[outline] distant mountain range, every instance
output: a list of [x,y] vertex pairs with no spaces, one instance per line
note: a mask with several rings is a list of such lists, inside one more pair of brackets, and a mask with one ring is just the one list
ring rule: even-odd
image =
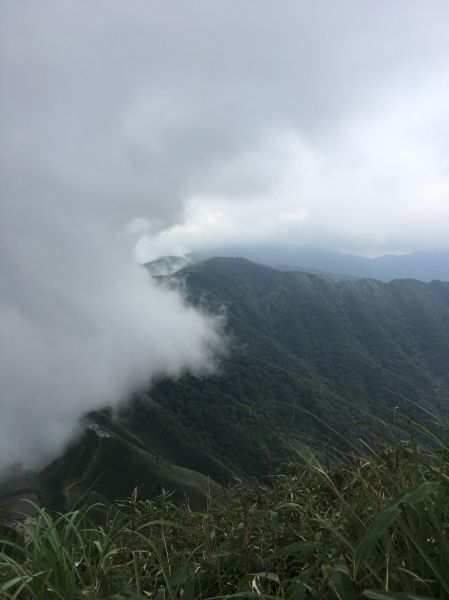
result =
[[[145,268],[154,276],[168,276],[173,274],[185,267],[211,258],[208,254],[202,253],[189,253],[183,256],[164,256],[150,262],[144,263]],[[356,277],[335,272],[330,272],[317,269],[298,266],[294,266],[285,264],[273,265],[274,268],[283,271],[300,271],[323,276],[333,281],[350,280],[356,279]],[[219,254],[216,256],[227,256],[224,254]]]
[[299,248],[256,246],[238,246],[234,247],[216,248],[206,252],[193,252],[186,257],[194,261],[212,257],[243,257],[256,262],[274,267],[282,265],[284,270],[288,267],[313,272],[322,272],[326,275],[343,279],[358,278],[372,278],[387,282],[396,279],[410,278],[428,282],[437,279],[444,281],[449,281],[449,250],[439,250],[415,252],[404,255],[387,255],[375,258],[368,258],[361,256],[305,247]]
[[227,314],[228,355],[215,375],[208,377],[182,376],[178,381],[164,379],[146,393],[140,393],[117,417],[106,411],[90,414],[84,438],[75,442],[60,459],[49,465],[39,477],[40,493],[50,505],[65,506],[88,492],[92,500],[124,497],[137,485],[148,498],[161,489],[177,488],[178,498],[186,494],[200,504],[210,485],[219,493],[220,485],[229,483],[234,476],[262,478],[273,471],[280,462],[291,460],[291,450],[285,442],[298,438],[320,445],[330,438],[339,443],[358,434],[357,422],[379,422],[373,401],[392,409],[399,404],[414,409],[414,402],[448,415],[449,385],[449,283],[438,281],[427,283],[405,278],[386,283],[372,279],[332,281],[329,277],[296,271],[280,271],[242,258],[219,258],[189,263],[169,277],[182,282],[191,302],[205,307],[212,313]]

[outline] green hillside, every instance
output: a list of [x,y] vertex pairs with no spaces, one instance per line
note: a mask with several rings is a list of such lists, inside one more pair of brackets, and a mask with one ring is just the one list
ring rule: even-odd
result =
[[330,272],[312,268],[301,267],[283,264],[279,265],[276,265],[275,269],[282,271],[297,271],[322,276],[336,282],[343,280],[353,280],[357,279],[357,277],[340,273]]
[[91,421],[114,433],[112,437],[100,438],[91,430],[42,473],[41,483],[51,501],[67,506],[87,491],[112,499],[124,496],[137,485],[148,498],[162,489],[176,489],[178,499],[188,494],[199,504],[206,496],[209,485],[228,485],[237,477],[260,480],[274,472],[280,463],[291,460],[291,450],[284,441],[296,437],[319,448],[325,443],[344,447],[344,440],[369,435],[369,425],[380,422],[373,401],[391,407],[400,406],[413,409],[414,400],[446,414],[449,389],[449,284],[436,281],[428,284],[412,280],[397,280],[388,284],[368,279],[334,282],[324,277],[298,272],[283,272],[236,258],[216,258],[190,265],[171,276],[175,282],[182,280],[190,300],[213,313],[226,314],[227,354],[215,376],[197,378],[187,374],[178,380],[161,379],[148,393],[140,393],[116,416],[103,412],[91,415]]
[[[448,427],[441,421],[437,437],[424,437],[419,446],[409,435],[409,414],[400,410],[394,413],[398,438],[379,439],[371,447],[355,443],[348,455],[321,457],[303,445],[293,445],[294,463],[286,465],[265,485],[234,485],[222,502],[209,502],[200,511],[165,492],[150,500],[144,500],[135,489],[131,496],[111,504],[108,511],[98,516],[98,508],[85,501],[80,508],[62,514],[43,509],[19,526],[0,526],[0,596],[6,600],[80,600],[86,598],[93,600],[157,599],[214,600],[221,598],[256,598],[296,600],[422,600],[449,598],[449,539],[446,531],[449,516]],[[129,458],[125,453],[119,467],[126,468]]]
[[[404,403],[401,396],[444,410],[448,399],[449,331],[449,284],[436,281],[428,284],[412,280],[397,280],[387,284],[374,280],[362,280],[333,282],[326,278],[298,272],[281,272],[242,259],[216,258],[187,267],[173,277],[184,279],[191,300],[227,317],[229,354],[218,374],[208,379],[185,376],[179,381],[162,380],[150,393],[151,398],[174,415],[180,428],[194,433],[200,445],[237,471],[261,476],[270,471],[287,454],[271,429],[314,435],[315,430],[322,436],[327,431],[320,421],[310,416],[308,411],[335,429],[351,431],[351,423],[373,417],[372,399],[392,407]],[[147,409],[141,398],[127,417],[129,426],[135,427]]]
[[[43,470],[38,479],[43,503],[47,506],[59,509],[83,504],[89,501],[97,501],[106,502],[128,496],[136,486],[142,498],[153,498],[165,490],[174,491],[174,500],[181,502],[188,498],[192,506],[199,508],[205,506],[207,497],[210,492],[217,500],[223,496],[222,487],[210,477],[186,466],[172,464],[169,459],[170,454],[165,452],[152,443],[147,444],[124,427],[120,421],[104,411],[100,413],[91,413],[86,419],[86,429],[81,438],[72,443],[63,455]],[[220,473],[220,463],[210,458],[211,468],[202,470],[210,471],[224,482],[230,483],[232,474],[223,467]],[[186,445],[181,450],[188,454],[188,449]],[[194,463],[193,457],[188,463]],[[152,434],[150,429],[146,435]]]
[[[174,283],[181,282],[192,302],[215,314],[226,315],[227,354],[215,376],[160,380],[150,391],[137,394],[117,415],[107,409],[84,416],[84,433],[37,476],[14,469],[15,476],[0,498],[0,591],[6,598],[47,599],[49,589],[61,598],[247,598],[412,599],[446,598],[449,591],[447,572],[448,473],[447,402],[449,395],[449,283],[399,280],[386,284],[373,280],[340,281],[301,272],[282,272],[243,260],[217,258],[188,266],[171,276]],[[18,528],[7,523],[23,512],[30,517]],[[45,510],[28,504],[20,498],[39,499]],[[74,512],[53,513],[50,509]]]

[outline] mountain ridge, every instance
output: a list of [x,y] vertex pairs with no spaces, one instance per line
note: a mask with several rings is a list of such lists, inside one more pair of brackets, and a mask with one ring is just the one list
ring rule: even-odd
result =
[[390,254],[372,258],[354,254],[347,254],[318,248],[302,247],[237,246],[231,247],[216,248],[205,252],[192,252],[187,255],[189,259],[194,261],[213,256],[232,257],[243,257],[247,259],[274,267],[285,264],[296,269],[317,270],[323,273],[346,277],[367,278],[375,278],[385,282],[400,278],[412,278],[428,282],[435,279],[449,282],[449,250],[445,249],[439,250],[415,251],[408,254],[396,255]]
[[229,351],[217,373],[204,378],[186,374],[175,381],[163,378],[147,391],[140,392],[117,414],[98,412],[88,421],[111,431],[114,437],[103,440],[99,459],[89,471],[97,446],[93,429],[83,441],[74,442],[62,457],[47,467],[40,477],[40,484],[53,504],[64,503],[64,489],[71,485],[70,496],[76,498],[85,493],[111,499],[143,482],[143,493],[152,496],[159,488],[176,487],[178,499],[190,493],[197,504],[206,498],[208,482],[217,490],[235,477],[264,479],[292,455],[284,440],[302,439],[318,446],[343,431],[349,439],[377,417],[377,405],[393,410],[396,405],[417,402],[447,414],[449,379],[449,283],[438,281],[427,283],[411,279],[400,279],[385,283],[372,278],[336,282],[322,276],[296,271],[283,272],[242,258],[217,257],[188,265],[170,276],[155,279],[181,286],[189,302],[223,318],[225,312]]

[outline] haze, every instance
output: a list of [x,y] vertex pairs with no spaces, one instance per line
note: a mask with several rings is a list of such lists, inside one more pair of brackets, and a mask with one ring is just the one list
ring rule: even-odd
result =
[[177,375],[187,368],[199,372],[213,368],[215,352],[220,348],[218,323],[186,306],[180,294],[157,288],[131,260],[228,245],[263,243],[312,246],[370,255],[449,247],[449,35],[449,5],[443,1],[312,2],[120,1],[1,1],[1,75],[0,118],[1,244],[0,333],[2,341],[0,404],[0,453],[4,462],[54,453],[66,440],[84,410],[125,399],[130,392],[160,374]]

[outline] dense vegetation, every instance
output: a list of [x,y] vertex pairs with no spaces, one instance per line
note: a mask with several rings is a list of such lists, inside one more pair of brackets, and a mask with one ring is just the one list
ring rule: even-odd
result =
[[205,378],[184,377],[177,381],[163,381],[138,401],[126,416],[126,424],[140,435],[149,427],[160,407],[168,418],[170,414],[177,427],[167,437],[189,440],[219,459],[235,472],[255,474],[260,477],[274,470],[279,461],[288,459],[285,449],[267,429],[282,430],[284,434],[303,432],[321,439],[326,431],[310,413],[336,428],[351,431],[354,423],[373,416],[371,399],[389,406],[403,405],[403,396],[445,412],[449,395],[449,283],[435,282],[428,284],[412,280],[399,280],[386,284],[373,280],[342,281],[335,283],[325,278],[298,272],[281,272],[241,259],[217,258],[182,269],[174,278],[185,286],[191,300],[219,313],[225,311],[230,339],[229,354],[217,376]]
[[226,499],[218,502],[211,497],[203,510],[194,510],[189,503],[178,505],[165,490],[154,500],[140,500],[137,488],[128,500],[106,507],[99,505],[56,515],[44,510],[18,527],[3,530],[0,559],[0,590],[2,598],[30,600],[100,598],[168,599],[243,598],[333,599],[348,600],[359,598],[416,600],[424,598],[449,598],[449,462],[446,427],[435,419],[432,432],[411,417],[398,411],[390,415],[391,424],[373,449],[362,446],[342,455],[329,449],[319,457],[308,446],[293,444],[297,462],[286,465],[267,486],[238,484],[229,491]]
[[[240,259],[214,259],[186,267],[161,284],[183,286],[191,301],[211,312],[226,314],[228,353],[216,375],[204,378],[187,375],[176,381],[161,380],[149,393],[141,392],[117,415],[106,409],[85,416],[85,433],[39,475],[17,473],[0,490],[1,541],[0,568],[0,598],[29,600],[99,598],[203,599],[224,597],[350,600],[355,598],[390,599],[449,598],[449,455],[446,423],[449,382],[449,283],[399,280],[386,284],[373,280],[338,281],[300,272],[282,272]],[[45,508],[22,503],[11,506],[20,495],[39,500]],[[23,523],[6,525],[20,509],[29,516]]]
[[[142,498],[153,498],[162,488],[175,489],[177,501],[189,495],[196,508],[203,503],[210,480],[217,494],[237,476],[246,481],[264,481],[284,462],[292,460],[292,450],[281,440],[298,438],[318,449],[326,437],[335,445],[335,437],[328,426],[345,433],[345,438],[354,439],[361,435],[369,442],[370,430],[359,423],[380,423],[380,416],[372,400],[384,406],[412,407],[415,400],[447,415],[449,392],[449,284],[437,281],[427,284],[412,280],[400,280],[385,284],[375,280],[335,281],[302,272],[282,272],[241,259],[217,258],[183,268],[167,281],[184,287],[191,300],[210,311],[225,315],[229,350],[216,375],[205,377],[182,376],[178,381],[162,380],[147,393],[140,393],[119,415],[104,411],[91,414],[85,422],[100,424],[110,434],[101,438],[90,429],[67,449],[66,453],[41,473],[34,487],[46,505],[60,510],[67,509],[89,489],[89,500],[105,501],[123,497],[138,484]],[[340,450],[348,443],[340,439]]]

